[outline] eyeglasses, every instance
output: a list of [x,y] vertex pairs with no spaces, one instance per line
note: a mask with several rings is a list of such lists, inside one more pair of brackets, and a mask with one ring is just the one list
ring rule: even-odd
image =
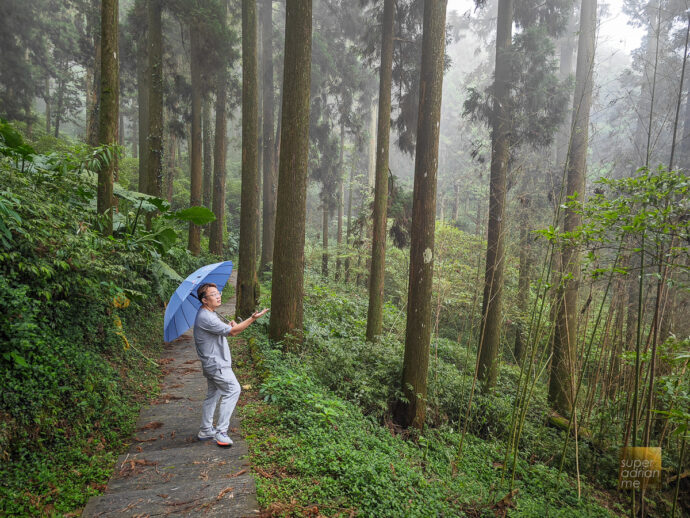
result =
[[215,293],[208,293],[204,294],[202,298],[211,297],[218,297],[218,298],[222,297],[222,292],[217,292]]

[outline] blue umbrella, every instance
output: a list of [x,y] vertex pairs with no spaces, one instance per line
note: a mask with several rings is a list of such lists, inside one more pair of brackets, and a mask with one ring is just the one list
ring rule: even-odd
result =
[[232,261],[226,261],[204,266],[187,277],[180,285],[172,296],[167,306],[164,321],[164,340],[168,342],[173,341],[194,325],[195,318],[201,304],[196,295],[196,291],[201,284],[208,283],[215,283],[219,291],[222,291],[232,271]]

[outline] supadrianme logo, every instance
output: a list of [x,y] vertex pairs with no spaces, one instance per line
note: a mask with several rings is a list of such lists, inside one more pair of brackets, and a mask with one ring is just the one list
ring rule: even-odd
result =
[[625,447],[622,451],[620,464],[619,477],[619,489],[634,489],[638,490],[647,489],[661,489],[661,447]]

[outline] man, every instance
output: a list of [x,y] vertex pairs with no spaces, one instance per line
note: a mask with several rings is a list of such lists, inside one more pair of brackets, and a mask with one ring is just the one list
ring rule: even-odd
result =
[[[196,348],[208,386],[207,394],[203,404],[201,427],[198,436],[199,440],[215,439],[217,444],[222,447],[232,446],[233,442],[227,434],[230,419],[240,395],[241,388],[231,367],[231,356],[226,337],[229,335],[236,336],[268,311],[268,307],[238,324],[232,320],[229,324],[224,323],[215,311],[221,304],[221,293],[214,283],[205,283],[198,288],[197,295],[202,305],[197,313],[193,331]],[[220,404],[217,426],[212,427],[215,408],[220,399]]]

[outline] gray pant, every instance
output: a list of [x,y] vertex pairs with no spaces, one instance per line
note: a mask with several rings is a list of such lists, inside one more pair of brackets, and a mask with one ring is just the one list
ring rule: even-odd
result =
[[207,379],[208,389],[206,397],[203,404],[203,409],[201,425],[201,430],[209,432],[212,430],[213,418],[215,410],[220,399],[220,404],[216,429],[221,432],[227,432],[229,425],[230,419],[240,396],[241,388],[234,373],[230,367],[225,367],[212,374],[204,372],[204,374]]

